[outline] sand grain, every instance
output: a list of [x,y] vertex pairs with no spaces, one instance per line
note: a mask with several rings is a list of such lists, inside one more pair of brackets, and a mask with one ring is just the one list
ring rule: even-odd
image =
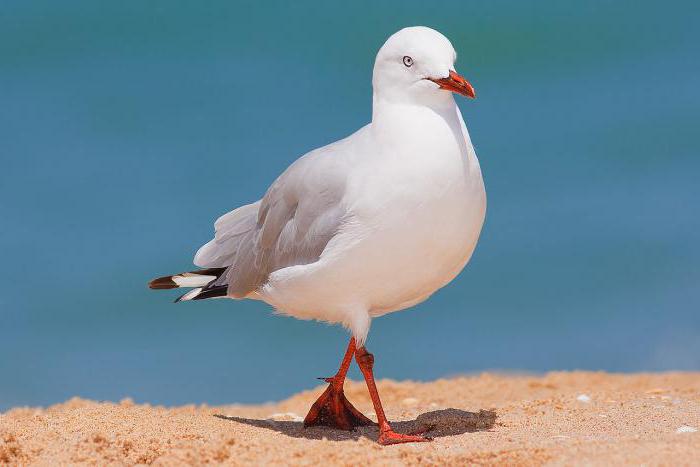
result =
[[[700,427],[700,373],[678,373],[621,375],[585,372],[551,373],[541,377],[490,374],[441,380],[428,383],[381,381],[379,387],[390,419],[396,421],[395,426],[400,432],[430,427],[434,443],[382,447],[375,444],[376,428],[346,432],[323,428],[304,429],[299,421],[322,388],[305,391],[277,404],[257,406],[188,406],[169,408],[139,404],[127,400],[113,403],[75,399],[43,409],[16,408],[0,415],[0,464],[88,464],[95,465],[154,464],[159,465],[212,463],[241,465],[284,464],[311,465],[325,464],[352,465],[372,463],[376,465],[506,465],[700,465],[700,432],[692,430]],[[362,382],[349,382],[345,394],[358,407],[373,418],[373,411]]]

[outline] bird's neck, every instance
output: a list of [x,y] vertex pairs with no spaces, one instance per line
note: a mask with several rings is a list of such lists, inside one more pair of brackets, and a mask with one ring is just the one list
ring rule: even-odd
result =
[[396,138],[413,140],[429,133],[437,126],[447,126],[458,138],[461,133],[461,115],[451,94],[446,93],[428,102],[400,102],[384,99],[375,95],[373,101],[373,107],[372,126],[381,138],[391,140]]
[[429,99],[410,98],[404,99],[395,99],[375,93],[373,97],[373,104],[372,123],[384,124],[384,120],[396,118],[396,116],[407,112],[411,114],[420,114],[421,110],[434,112],[446,118],[454,118],[457,111],[457,106],[451,93],[446,92],[431,96]]

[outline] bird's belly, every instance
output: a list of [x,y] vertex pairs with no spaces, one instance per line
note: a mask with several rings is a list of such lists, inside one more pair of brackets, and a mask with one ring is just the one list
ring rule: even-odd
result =
[[[464,267],[475,248],[483,223],[485,211],[484,197],[460,188],[435,199],[423,200],[420,204],[382,221],[367,239],[364,245],[360,245],[356,258],[363,258],[357,265],[357,270],[366,269],[368,278],[365,282],[368,310],[373,317],[408,307],[425,299],[434,292],[451,281]],[[361,280],[361,274],[357,274],[356,280]],[[360,264],[365,262],[365,269]]]

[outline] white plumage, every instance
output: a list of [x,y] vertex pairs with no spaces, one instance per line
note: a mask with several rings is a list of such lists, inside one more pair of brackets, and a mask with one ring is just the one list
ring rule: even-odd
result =
[[[195,265],[206,268],[228,268],[213,284],[226,287],[227,297],[264,300],[281,312],[302,319],[315,319],[341,324],[349,328],[360,346],[365,342],[372,318],[419,303],[453,279],[467,263],[476,245],[485,216],[486,198],[479,164],[466,127],[451,93],[437,83],[452,77],[456,53],[447,38],[427,27],[405,28],[389,38],[377,55],[373,75],[373,110],[371,123],[344,139],[308,153],[291,165],[272,185],[261,200],[234,210],[215,221],[215,238],[196,252]],[[176,283],[203,286],[197,279],[182,276]],[[198,296],[190,292],[183,300]]]

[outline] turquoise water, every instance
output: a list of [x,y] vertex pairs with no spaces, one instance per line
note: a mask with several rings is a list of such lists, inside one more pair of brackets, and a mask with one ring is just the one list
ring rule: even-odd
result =
[[487,369],[544,370],[581,368],[617,371],[700,369],[700,65],[696,2],[531,1],[366,3],[309,4],[274,2],[64,2],[5,1],[0,11],[0,240],[4,265],[0,273],[0,410],[19,404],[50,404],[75,395],[112,401],[125,397],[160,404],[250,402],[280,399],[334,373],[347,340],[343,329],[274,316],[264,303],[222,301],[171,304],[175,294],[145,289],[152,276],[189,269],[196,248],[211,237],[213,219],[235,206],[255,200],[289,163],[306,151],[343,137],[368,121],[371,109],[370,80],[374,54],[389,34],[406,25],[425,24],[445,32],[459,52],[458,70],[474,84],[479,99],[459,101],[481,161],[489,198],[487,222],[472,262],[455,281],[418,307],[374,321],[368,344],[381,377],[423,379]]

